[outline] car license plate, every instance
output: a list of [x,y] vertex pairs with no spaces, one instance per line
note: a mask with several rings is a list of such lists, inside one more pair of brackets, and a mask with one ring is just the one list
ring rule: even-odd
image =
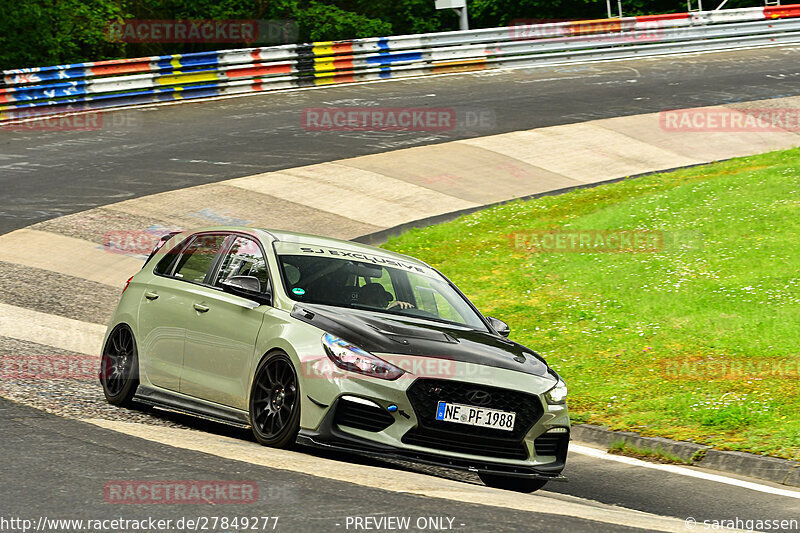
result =
[[515,413],[479,407],[440,401],[437,407],[436,420],[459,423],[476,426],[493,428],[508,431],[513,431],[515,419]]

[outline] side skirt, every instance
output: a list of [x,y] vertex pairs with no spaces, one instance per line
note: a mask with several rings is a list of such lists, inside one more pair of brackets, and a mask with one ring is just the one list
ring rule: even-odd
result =
[[193,416],[246,429],[250,427],[249,416],[247,412],[190,397],[169,391],[147,387],[140,385],[135,395],[134,400],[160,409]]

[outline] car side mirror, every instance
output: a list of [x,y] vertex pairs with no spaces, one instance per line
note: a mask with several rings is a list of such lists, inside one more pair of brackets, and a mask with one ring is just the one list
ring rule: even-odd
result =
[[271,305],[272,296],[270,290],[262,291],[261,283],[259,279],[253,276],[233,276],[220,283],[221,287],[226,291],[235,295],[250,299],[261,304]]
[[232,276],[223,282],[222,284],[238,288],[251,292],[260,293],[261,291],[261,284],[259,279],[253,276]]
[[508,324],[496,318],[491,317],[487,317],[487,319],[492,328],[500,335],[504,337],[508,337],[510,333],[510,328]]

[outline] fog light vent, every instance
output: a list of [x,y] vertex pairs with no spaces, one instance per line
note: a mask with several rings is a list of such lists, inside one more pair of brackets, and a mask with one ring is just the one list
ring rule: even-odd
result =
[[335,425],[344,426],[374,432],[382,431],[388,427],[394,422],[394,418],[385,410],[375,403],[369,400],[353,396],[342,396],[337,403],[334,421]]

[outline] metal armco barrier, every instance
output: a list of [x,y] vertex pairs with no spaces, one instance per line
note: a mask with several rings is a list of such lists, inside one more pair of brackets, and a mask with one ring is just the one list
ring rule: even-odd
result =
[[444,73],[624,58],[800,42],[800,4],[790,5],[528,25],[486,29],[302,44],[115,60],[3,71],[0,83],[0,122],[72,111],[259,92],[273,90]]

